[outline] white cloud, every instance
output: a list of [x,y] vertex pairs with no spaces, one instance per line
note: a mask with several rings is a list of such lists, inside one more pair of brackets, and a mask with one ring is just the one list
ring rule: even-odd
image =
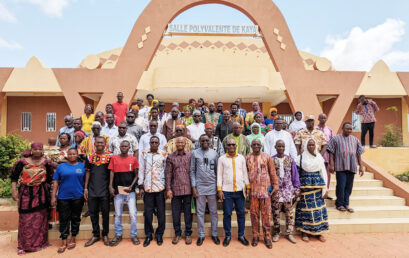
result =
[[76,0],[28,0],[29,3],[40,6],[46,15],[47,15],[51,17],[56,17],[61,18],[63,10],[68,7],[69,4],[75,1]]
[[23,46],[16,42],[9,42],[1,38],[0,39],[0,48],[6,48],[11,50],[22,49],[23,49]]
[[359,27],[355,27],[344,37],[338,35],[336,36],[329,35],[326,39],[326,43],[327,45],[321,53],[321,56],[324,56],[331,60],[336,70],[363,70],[368,71],[379,59],[383,59],[389,66],[409,64],[409,52],[399,51],[393,49],[395,43],[400,42],[405,32],[404,28],[405,24],[403,21],[395,19],[387,19],[384,23],[371,28],[365,31]]
[[17,22],[17,20],[15,16],[0,2],[0,20],[13,23]]

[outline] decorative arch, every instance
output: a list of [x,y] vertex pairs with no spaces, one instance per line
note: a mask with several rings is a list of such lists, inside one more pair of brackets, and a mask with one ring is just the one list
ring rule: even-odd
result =
[[125,96],[125,101],[129,103],[136,93],[136,87],[144,71],[147,70],[160,43],[167,26],[175,17],[186,10],[199,5],[215,3],[225,5],[234,8],[248,16],[259,27],[263,41],[276,70],[280,72],[286,88],[292,110],[302,110],[306,113],[317,115],[323,111],[316,95],[337,95],[338,98],[333,107],[327,123],[332,127],[337,130],[346,112],[363,77],[364,72],[334,72],[306,71],[286,22],[278,7],[270,0],[156,0],[152,0],[138,18],[132,30],[114,69],[108,69],[88,70],[83,68],[71,69],[53,69],[63,91],[69,106],[73,113],[78,116],[82,113],[83,106],[77,105],[82,102],[80,93],[103,93],[96,110],[104,110],[105,104],[115,102],[116,91],[122,91]]

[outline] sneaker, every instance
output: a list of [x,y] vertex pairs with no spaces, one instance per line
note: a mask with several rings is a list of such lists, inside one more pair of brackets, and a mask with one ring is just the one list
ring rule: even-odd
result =
[[290,235],[287,235],[287,238],[291,243],[296,244],[297,241],[296,240],[292,234],[288,234]]
[[278,234],[274,234],[272,240],[274,242],[278,242],[280,238],[280,235]]

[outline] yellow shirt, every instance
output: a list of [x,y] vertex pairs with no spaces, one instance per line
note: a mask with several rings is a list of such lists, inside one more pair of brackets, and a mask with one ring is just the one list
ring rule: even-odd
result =
[[91,134],[91,126],[95,119],[95,115],[93,114],[89,114],[91,115],[87,118],[86,114],[84,114],[81,116],[82,124],[82,130],[88,133],[89,134]]

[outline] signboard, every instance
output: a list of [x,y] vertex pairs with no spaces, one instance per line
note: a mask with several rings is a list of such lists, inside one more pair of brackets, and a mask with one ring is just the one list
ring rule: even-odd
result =
[[168,24],[166,35],[187,35],[191,34],[198,35],[229,35],[250,36],[260,36],[258,26],[256,25],[214,25],[204,24],[200,25],[196,24]]

